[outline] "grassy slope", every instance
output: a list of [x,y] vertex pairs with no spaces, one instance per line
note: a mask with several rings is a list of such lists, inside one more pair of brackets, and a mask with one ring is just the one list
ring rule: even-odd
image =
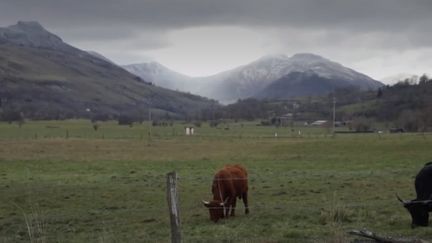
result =
[[[152,140],[140,140],[139,131],[147,131],[145,125],[129,128],[104,123],[98,133],[104,132],[106,140],[95,136],[88,122],[73,121],[60,123],[53,122],[25,124],[21,130],[13,125],[0,124],[2,134],[8,131],[9,135],[0,139],[0,240],[8,242],[29,241],[26,219],[34,233],[33,238],[45,237],[50,241],[70,242],[97,241],[117,242],[154,241],[169,241],[168,216],[165,197],[165,173],[175,169],[181,178],[179,184],[183,235],[186,241],[236,239],[262,242],[291,241],[295,242],[304,241],[345,239],[344,231],[354,228],[365,228],[393,235],[416,236],[431,240],[431,228],[410,230],[410,216],[395,199],[394,193],[398,191],[405,199],[414,197],[413,176],[430,157],[429,149],[432,144],[432,137],[411,134],[397,135],[371,135],[324,137],[315,132],[304,137],[271,138],[274,128],[258,127],[246,123],[244,127],[231,125],[229,130],[219,130],[206,127],[196,130],[201,136],[187,137],[179,135],[183,125],[177,125],[175,134],[172,127],[154,128]],[[209,199],[211,180],[215,171],[226,163],[242,163],[248,168],[250,176],[250,193],[251,215],[243,215],[243,205],[239,204],[238,217],[215,224],[209,221],[207,212],[200,203],[200,199]],[[86,138],[60,138],[32,139],[25,138],[33,133],[35,129],[41,134],[63,129],[69,130],[71,135],[86,134]],[[114,139],[121,134],[130,135],[130,139]],[[246,137],[245,133],[255,137]]]
[[[3,89],[0,93],[10,93],[5,97],[10,97],[12,103],[18,106],[32,106],[33,109],[45,111],[50,107],[55,110],[81,112],[90,107],[99,112],[113,114],[130,109],[136,111],[150,101],[153,108],[159,108],[165,110],[178,112],[183,114],[209,106],[212,102],[204,98],[184,93],[177,92],[157,87],[135,80],[135,76],[120,68],[99,60],[83,52],[78,51],[71,53],[65,53],[57,51],[8,45],[0,45],[0,83]],[[23,101],[27,99],[32,99],[31,104]]]

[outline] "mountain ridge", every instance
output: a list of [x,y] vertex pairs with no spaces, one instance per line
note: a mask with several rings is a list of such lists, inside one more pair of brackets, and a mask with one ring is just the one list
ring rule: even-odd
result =
[[22,112],[27,118],[41,119],[105,116],[113,118],[117,117],[125,113],[136,116],[146,113],[148,109],[152,109],[155,113],[168,114],[172,117],[184,117],[215,104],[214,101],[201,97],[157,87],[146,81],[109,62],[63,42],[61,38],[49,32],[36,22],[20,22],[15,25],[0,29],[0,84],[2,88],[0,91],[1,109]]
[[143,79],[162,87],[174,90],[179,90],[184,92],[188,92],[190,90],[185,89],[185,85],[187,86],[189,82],[192,82],[193,78],[183,74],[176,72],[161,64],[155,61],[147,61],[147,62],[125,65],[121,66],[126,70],[142,78]]
[[78,49],[66,43],[58,36],[52,33],[47,30],[39,23],[35,21],[18,21],[17,24],[6,27],[0,27],[0,44],[10,43],[21,46],[40,48],[55,49],[65,51],[77,51]]
[[[125,68],[133,73],[143,78],[153,80],[156,85],[160,85],[167,88],[173,88],[182,90],[219,100],[223,103],[232,103],[239,99],[251,97],[270,98],[275,98],[270,96],[265,96],[274,93],[280,93],[281,91],[274,92],[270,91],[268,86],[277,81],[285,77],[285,81],[290,73],[307,73],[312,72],[322,78],[322,80],[328,84],[333,84],[334,87],[328,89],[324,92],[329,92],[329,90],[344,87],[355,87],[363,90],[376,89],[382,86],[382,83],[352,69],[346,67],[340,64],[318,55],[309,53],[298,53],[290,57],[284,54],[267,55],[249,63],[238,67],[205,77],[190,77],[183,75],[164,67],[161,76],[158,76],[157,72],[152,71],[148,63],[144,64],[148,70],[141,70],[141,72],[131,69]],[[287,90],[286,98],[296,95],[296,91]],[[180,82],[176,83],[176,76],[181,75]],[[308,95],[303,92],[299,92],[298,95]],[[337,80],[337,82],[328,82],[330,79]],[[176,73],[176,75],[169,75],[172,73]],[[280,86],[274,84],[272,87]],[[164,66],[161,63],[156,65]],[[265,93],[260,94],[261,91]]]

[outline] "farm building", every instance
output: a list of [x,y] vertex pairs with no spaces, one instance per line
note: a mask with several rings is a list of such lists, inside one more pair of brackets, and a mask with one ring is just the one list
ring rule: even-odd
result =
[[324,126],[329,124],[330,122],[326,120],[317,120],[313,122],[309,125],[314,126]]

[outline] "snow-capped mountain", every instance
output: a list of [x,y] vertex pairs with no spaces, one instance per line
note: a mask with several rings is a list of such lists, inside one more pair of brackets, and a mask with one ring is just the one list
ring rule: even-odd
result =
[[[363,90],[376,89],[383,84],[363,74],[357,72],[342,65],[317,55],[313,54],[301,53],[290,57],[283,55],[268,55],[246,65],[214,75],[208,77],[194,78],[175,72],[156,62],[151,62],[140,64],[124,66],[125,69],[142,78],[163,87],[185,91],[216,99],[223,103],[231,103],[237,100],[250,97],[269,98],[275,98],[270,94],[278,94],[277,98],[287,98],[295,96],[324,94],[338,88],[347,87],[355,87]],[[301,85],[303,78],[307,81],[307,89]],[[295,81],[296,85],[288,85],[291,79]],[[282,82],[277,85],[270,85],[277,81]],[[272,91],[271,88],[277,88],[277,91]],[[297,75],[289,75],[294,73]]]
[[[212,88],[200,93],[219,100],[223,102],[231,102],[241,98],[245,98],[253,96],[264,98],[271,98],[259,93],[272,83],[285,77],[289,79],[291,73],[308,73],[311,75],[303,75],[303,77],[309,77],[313,75],[315,80],[319,77],[328,80],[338,80],[332,83],[336,86],[331,86],[326,90],[350,86],[359,88],[363,90],[376,89],[383,84],[365,75],[343,66],[320,56],[313,54],[301,53],[288,58],[286,55],[272,55],[263,57],[247,65],[207,78],[209,85],[206,86]],[[296,90],[285,90],[292,96],[296,96]],[[308,93],[301,92],[297,95],[308,95]],[[296,77],[296,82],[300,82],[303,80]],[[278,90],[279,93],[284,91]],[[315,91],[311,93],[317,94]],[[319,86],[321,84],[315,83]]]
[[158,86],[174,90],[179,90],[189,92],[193,87],[192,82],[192,78],[182,74],[175,72],[161,64],[154,61],[148,61],[148,62],[137,64],[133,64],[122,66],[123,68],[149,82],[151,82]]

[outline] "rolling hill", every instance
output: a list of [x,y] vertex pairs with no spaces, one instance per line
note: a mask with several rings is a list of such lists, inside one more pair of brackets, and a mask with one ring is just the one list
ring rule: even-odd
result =
[[15,25],[0,29],[0,93],[1,109],[21,112],[26,117],[38,119],[43,119],[102,116],[117,117],[122,114],[137,116],[147,112],[150,107],[155,113],[168,114],[175,117],[183,117],[192,114],[210,106],[216,105],[217,102],[201,97],[157,87],[113,64],[63,42],[61,38],[49,32],[36,22],[20,22]]

